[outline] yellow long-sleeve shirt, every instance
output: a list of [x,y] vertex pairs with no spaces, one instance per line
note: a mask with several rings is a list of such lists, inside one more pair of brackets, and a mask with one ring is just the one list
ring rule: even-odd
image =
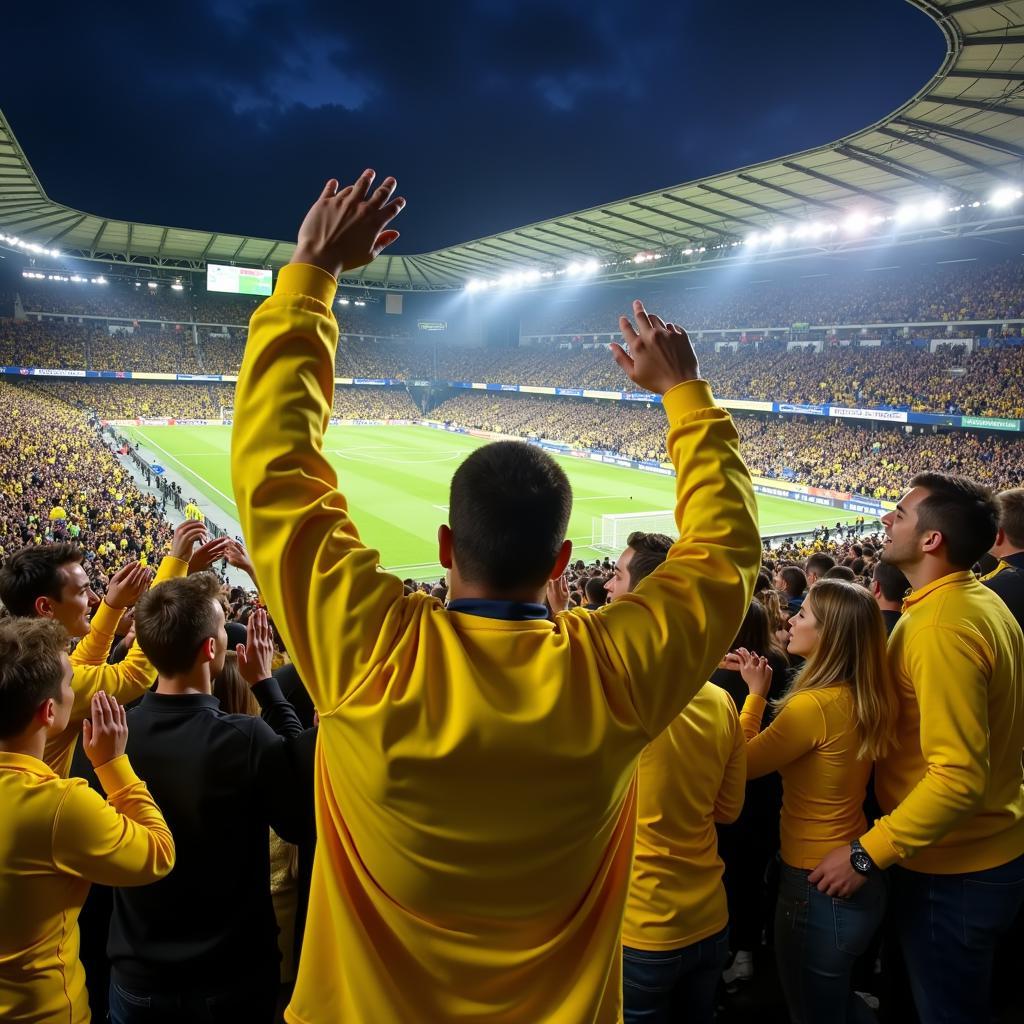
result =
[[856,722],[852,691],[848,686],[835,686],[795,693],[764,732],[759,731],[767,701],[753,693],[746,698],[740,718],[747,741],[747,774],[751,780],[778,770],[783,780],[783,803],[780,821],[781,856],[786,864],[799,869],[814,869],[828,852],[862,834],[866,824],[862,808],[872,765],[870,760],[857,760],[861,738]]
[[910,594],[904,601],[903,612],[889,640],[889,659],[899,699],[898,747],[876,767],[876,793],[885,814],[861,840],[876,863],[885,867],[897,862],[911,870],[941,874],[982,870],[1003,864],[1024,853],[1024,775],[1020,758],[1024,743],[1024,634],[1002,599],[965,571],[944,577]]
[[239,516],[266,602],[321,716],[315,775],[319,839],[302,960],[287,1019],[294,1024],[342,1021],[402,1022],[487,1021],[491,1024],[606,1023],[620,1019],[621,924],[632,855],[636,813],[634,771],[639,752],[679,713],[726,651],[745,612],[761,559],[752,484],[740,458],[735,427],[702,381],[679,385],[665,396],[670,451],[677,469],[677,513],[681,534],[666,560],[631,594],[602,611],[562,613],[556,621],[492,619],[448,610],[422,593],[405,597],[400,579],[378,571],[378,553],[363,546],[322,447],[331,407],[338,327],[331,313],[336,281],[319,269],[296,264],[281,270],[275,292],[254,314],[236,393],[231,469]]
[[643,750],[637,766],[638,809],[636,843],[623,927],[623,945],[639,949],[662,950],[682,948],[723,930],[728,922],[727,900],[722,880],[724,865],[719,856],[715,822],[731,823],[739,816],[744,800],[746,776],[745,742],[733,700],[724,689],[707,682],[671,724]]
[[173,838],[158,807],[123,755],[97,768],[97,776],[109,798],[106,802],[81,779],[63,779],[32,756],[0,752],[0,927],[0,1019],[6,1024],[82,1024],[90,1019],[84,969],[79,960],[78,916],[92,881],[111,886],[144,885],[164,877],[174,865]]
[[[105,692],[123,704],[142,696],[152,685],[156,678],[156,671],[143,653],[138,643],[133,644],[123,660],[115,665],[107,664],[107,658],[123,611],[111,608],[104,600],[97,608],[90,622],[90,630],[77,645],[70,657],[73,668],[74,701],[68,725],[63,732],[47,741],[44,756],[44,762],[61,777],[68,778],[83,720],[88,716],[92,698],[98,692]],[[167,579],[187,575],[188,563],[172,556],[162,558],[153,586]]]

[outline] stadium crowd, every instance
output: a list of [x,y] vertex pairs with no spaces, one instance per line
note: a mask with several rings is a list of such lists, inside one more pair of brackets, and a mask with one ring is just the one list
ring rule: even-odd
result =
[[[940,345],[934,352],[903,342],[874,347],[834,347],[819,353],[802,347],[788,352],[784,344],[766,343],[733,351],[699,350],[720,397],[863,407],[886,407],[958,414],[1019,418],[1024,414],[1024,345],[985,347],[971,352],[954,343]],[[466,380],[621,391],[627,388],[628,381],[614,364],[609,366],[604,346],[525,345],[512,349],[476,349],[350,336],[339,345],[335,363],[335,375],[374,379]],[[140,328],[130,334],[91,327],[0,321],[0,355],[5,365],[106,370],[237,374],[246,342],[243,330],[200,334],[197,346],[189,329],[153,331]],[[992,379],[1001,379],[1003,387],[992,388]]]
[[[0,408],[8,424],[0,491],[14,526],[0,578],[0,821],[0,1017],[11,1024],[108,1016],[112,1024],[271,1024],[284,1000],[289,1023],[491,1020],[516,1023],[716,1018],[720,981],[741,986],[766,968],[759,946],[766,940],[792,1021],[912,1020],[966,1024],[990,1020],[999,995],[995,956],[1024,908],[1024,640],[1024,496],[890,457],[902,504],[883,518],[884,536],[813,541],[810,556],[766,551],[758,533],[753,489],[732,418],[716,404],[687,338],[636,303],[614,360],[635,386],[663,396],[660,446],[648,433],[623,441],[662,451],[675,469],[677,539],[639,531],[597,566],[571,560],[569,479],[539,447],[503,441],[477,448],[456,470],[438,548],[448,577],[436,596],[382,572],[361,541],[314,428],[336,403],[329,313],[340,271],[367,263],[398,236],[386,226],[404,208],[393,181],[366,172],[342,193],[331,179],[300,227],[295,258],[254,318],[233,406],[232,478],[245,545],[188,520],[171,534],[82,415],[41,388],[0,385]],[[858,428],[837,424],[820,462],[788,437],[802,471],[838,478],[834,457]],[[226,590],[209,568],[223,558],[249,574],[259,594]],[[1003,465],[1004,454],[980,437],[974,459]],[[574,401],[565,417],[622,408]],[[763,425],[742,432],[769,459]],[[882,987],[872,971],[882,937]],[[505,405],[479,410],[505,423]],[[111,651],[129,609],[130,630]]]
[[[1014,435],[969,432],[909,433],[897,426],[852,424],[814,417],[743,417],[737,419],[743,457],[754,474],[835,490],[894,500],[900,496],[908,472],[918,469],[946,467],[1000,489],[1024,485],[1024,444]],[[610,450],[634,460],[667,461],[662,408],[653,404],[459,391],[429,411],[428,416],[436,420],[507,435],[548,439],[582,448]]]
[[[683,279],[682,288],[660,289],[656,296],[668,321],[685,324],[691,332],[733,329],[786,328],[799,323],[827,327],[840,325],[913,324],[965,321],[998,322],[1024,318],[1024,283],[1019,259],[998,263],[956,264],[819,274],[799,278],[787,269],[770,279],[771,270],[759,267],[753,280],[751,274],[693,274]],[[522,323],[524,335],[576,335],[608,331],[622,309],[586,294],[574,304],[560,303],[557,317],[541,302],[525,307]]]

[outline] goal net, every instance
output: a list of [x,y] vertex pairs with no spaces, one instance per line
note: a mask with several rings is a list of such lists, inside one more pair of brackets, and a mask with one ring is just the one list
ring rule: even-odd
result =
[[592,518],[592,547],[618,554],[625,548],[628,536],[635,531],[667,534],[674,539],[678,536],[674,510],[663,511],[610,514]]
[[221,422],[226,425],[230,425],[233,424],[233,406],[221,406],[220,413]]

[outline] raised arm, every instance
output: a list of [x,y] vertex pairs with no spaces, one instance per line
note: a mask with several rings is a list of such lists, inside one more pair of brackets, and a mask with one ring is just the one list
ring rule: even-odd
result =
[[395,180],[389,177],[372,193],[373,171],[367,171],[352,185],[336,193],[337,181],[331,180],[302,223],[293,262],[280,272],[274,294],[255,311],[236,390],[232,453],[232,480],[242,528],[263,596],[290,654],[321,713],[333,711],[397,637],[400,625],[390,613],[402,600],[401,581],[378,571],[378,553],[363,545],[323,450],[323,435],[330,418],[338,327],[331,311],[338,273],[368,263],[399,234],[383,228],[402,208],[405,200],[393,198]]
[[52,854],[55,865],[66,872],[94,882],[115,886],[145,885],[164,877],[173,868],[175,857],[174,842],[167,824],[145,785],[135,774],[124,753],[128,730],[124,709],[103,694],[99,694],[91,701],[92,717],[85,727],[84,748],[108,797],[108,803],[84,784],[70,786],[63,800],[52,832]]
[[668,447],[676,473],[676,524],[679,536],[664,561],[630,593],[589,619],[596,633],[605,632],[612,664],[618,663],[628,682],[632,702],[647,733],[653,737],[665,728],[710,676],[733,640],[748,606],[760,565],[761,547],[752,482],[739,453],[739,439],[730,415],[716,406],[708,383],[700,378],[696,356],[685,331],[647,313],[641,302],[634,302],[635,329],[625,316],[619,323],[630,352],[613,345],[613,355],[634,382],[661,395],[668,420]]

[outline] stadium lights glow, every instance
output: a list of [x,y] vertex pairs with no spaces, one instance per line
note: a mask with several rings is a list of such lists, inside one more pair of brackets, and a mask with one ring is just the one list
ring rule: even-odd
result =
[[15,235],[0,234],[0,242],[33,254],[50,256],[55,258],[61,255],[59,249],[49,249],[34,243],[26,242]]
[[342,297],[338,301],[340,305],[345,306],[350,305],[350,299]]
[[1002,187],[993,192],[989,199],[989,204],[997,208],[1002,208],[1010,205],[1024,196],[1022,192],[1013,188],[1007,187]]
[[662,259],[664,254],[649,252],[640,252],[633,257],[632,262],[636,264],[640,264]]
[[81,283],[99,284],[104,285],[108,283],[107,279],[102,276],[91,277],[74,274],[70,276],[60,274],[46,273],[34,271],[22,271],[21,276],[26,279],[60,281],[62,282]]
[[155,289],[154,290],[158,288],[158,283],[153,281],[151,281],[147,283],[148,288],[153,289]]
[[365,307],[366,303],[364,300],[360,300],[358,299],[354,301],[354,305],[360,307]]
[[183,291],[183,286],[180,280],[176,280],[171,286],[172,290],[179,291]]

